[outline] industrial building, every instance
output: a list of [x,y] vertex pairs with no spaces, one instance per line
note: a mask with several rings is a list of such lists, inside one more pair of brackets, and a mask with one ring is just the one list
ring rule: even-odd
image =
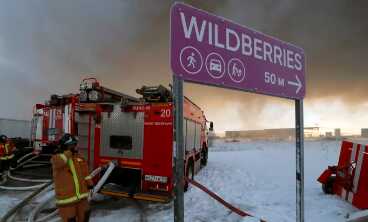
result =
[[363,137],[368,138],[368,128],[362,128],[361,131],[361,137]]
[[340,128],[336,128],[334,131],[334,136],[337,138],[341,138],[341,129]]
[[4,134],[11,138],[11,137],[15,137],[30,138],[31,126],[31,121],[24,120],[4,119],[0,119],[0,135]]
[[[275,139],[288,140],[295,138],[295,129],[293,128],[277,128],[273,129],[254,130],[232,131],[226,131],[224,135],[228,138],[243,138],[261,140],[271,140]],[[320,128],[318,127],[307,127],[305,128],[304,129],[304,134],[306,138],[310,138],[319,137],[320,135]]]

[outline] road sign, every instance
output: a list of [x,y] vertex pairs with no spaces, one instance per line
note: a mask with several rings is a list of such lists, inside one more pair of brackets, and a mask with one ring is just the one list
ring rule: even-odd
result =
[[293,99],[303,99],[305,95],[305,57],[303,49],[240,25],[233,22],[181,3],[175,3],[171,10],[171,66],[174,74],[179,76],[184,80],[203,84],[212,85],[281,97]]

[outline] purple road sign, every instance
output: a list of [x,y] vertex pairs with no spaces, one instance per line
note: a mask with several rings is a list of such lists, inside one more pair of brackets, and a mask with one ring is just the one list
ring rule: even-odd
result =
[[223,87],[294,99],[303,99],[305,95],[305,57],[303,49],[253,30],[240,25],[233,22],[181,3],[175,3],[171,10],[171,66],[174,74],[180,76],[185,80],[198,83]]

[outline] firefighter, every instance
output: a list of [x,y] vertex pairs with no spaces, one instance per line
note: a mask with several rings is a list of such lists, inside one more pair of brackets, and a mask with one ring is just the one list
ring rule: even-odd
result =
[[78,142],[76,138],[69,134],[65,134],[60,141],[60,150],[51,159],[56,197],[56,202],[60,216],[64,222],[88,222],[90,215],[90,209],[88,200],[89,192],[93,185],[92,178],[88,174],[88,168],[87,163],[78,153],[76,148]]
[[11,163],[14,157],[13,150],[14,152],[14,147],[6,135],[1,135],[0,138],[0,173],[2,173],[2,176],[5,177],[7,176]]

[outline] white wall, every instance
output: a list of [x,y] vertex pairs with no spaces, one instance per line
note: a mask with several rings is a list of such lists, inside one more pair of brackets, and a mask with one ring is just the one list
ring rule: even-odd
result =
[[0,120],[0,135],[4,134],[6,135],[10,138],[12,137],[16,137],[29,138],[30,136],[31,121],[21,120],[1,119]]

